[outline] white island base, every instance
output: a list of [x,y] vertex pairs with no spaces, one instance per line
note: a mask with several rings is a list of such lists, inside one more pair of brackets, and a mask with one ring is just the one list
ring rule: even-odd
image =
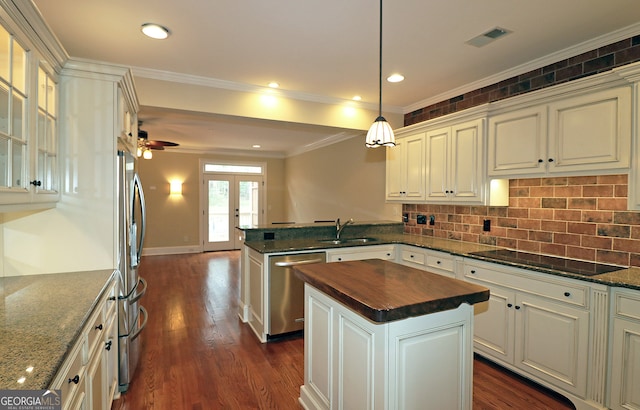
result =
[[472,409],[473,348],[472,343],[473,307],[465,302],[457,308],[395,321],[379,323],[371,321],[306,283],[305,285],[304,384],[301,388],[299,402],[306,409],[365,409],[388,410],[435,409],[439,410]]

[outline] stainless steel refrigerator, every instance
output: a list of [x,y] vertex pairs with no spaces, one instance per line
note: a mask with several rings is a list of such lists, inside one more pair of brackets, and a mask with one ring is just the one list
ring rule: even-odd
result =
[[138,275],[138,269],[144,241],[146,217],[144,195],[140,179],[136,171],[136,157],[131,153],[125,150],[118,150],[117,156],[118,160],[118,188],[117,192],[118,200],[118,271],[121,284],[118,299],[118,317],[119,327],[118,331],[119,345],[119,392],[125,392],[128,388],[139,360],[141,339],[140,335],[148,320],[148,313],[140,303],[140,299],[145,293],[147,285],[145,280]]

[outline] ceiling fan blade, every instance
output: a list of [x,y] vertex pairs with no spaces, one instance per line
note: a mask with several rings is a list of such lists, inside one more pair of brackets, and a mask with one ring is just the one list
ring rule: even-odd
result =
[[164,146],[156,145],[152,145],[146,144],[148,145],[145,145],[148,149],[153,150],[163,150],[165,149]]
[[153,140],[149,140],[145,142],[145,145],[149,147],[174,147],[180,145],[178,144],[173,142],[165,141]]

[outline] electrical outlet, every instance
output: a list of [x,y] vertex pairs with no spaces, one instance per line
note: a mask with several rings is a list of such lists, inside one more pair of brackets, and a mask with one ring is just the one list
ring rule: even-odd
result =
[[430,215],[429,218],[429,225],[435,225],[435,215]]
[[487,232],[490,231],[491,227],[491,220],[487,219],[483,220],[483,231]]
[[426,224],[426,215],[417,215],[417,224]]
[[403,213],[402,220],[405,223],[409,221],[409,214],[407,213]]

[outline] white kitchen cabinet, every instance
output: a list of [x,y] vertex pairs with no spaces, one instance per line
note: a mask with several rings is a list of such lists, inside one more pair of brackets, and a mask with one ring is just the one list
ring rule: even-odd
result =
[[626,172],[630,166],[631,132],[631,87],[617,87],[553,100],[548,103],[520,108],[489,116],[488,147],[488,172],[489,176],[520,177],[542,175],[563,175],[588,174],[619,171]]
[[613,323],[611,337],[612,352],[610,360],[611,393],[609,407],[613,409],[640,409],[640,351],[640,292],[630,289],[612,288],[612,314],[611,319]]
[[54,207],[59,198],[59,174],[57,126],[57,76],[30,41],[17,30],[12,35],[0,25],[0,40],[5,46],[0,53],[4,69],[0,69],[0,211],[44,209]]
[[52,382],[51,389],[60,389],[62,394],[62,409],[110,409],[112,402],[117,391],[117,371],[118,367],[117,338],[116,280],[114,275],[106,290],[86,322],[71,351],[59,369]]
[[327,249],[326,256],[328,262],[337,262],[370,259],[376,259],[391,260],[395,259],[396,249],[395,245],[373,245],[372,246],[368,246],[341,248]]
[[246,259],[246,270],[245,277],[248,282],[248,290],[247,299],[245,303],[248,314],[247,320],[250,326],[263,343],[266,341],[266,317],[268,317],[267,282],[267,272],[265,268],[265,256],[252,249],[247,248]]
[[307,409],[471,409],[472,384],[471,379],[472,360],[471,331],[473,316],[471,306],[465,303],[456,309],[384,323],[376,323],[368,320],[309,285],[305,283],[305,348],[304,383],[300,392],[300,402]]
[[420,201],[425,200],[425,191],[426,187],[425,182],[425,135],[423,131],[415,134],[396,138],[396,147],[388,147],[386,153],[387,157],[386,168],[386,197],[387,201],[405,202]]
[[464,259],[464,279],[490,288],[490,301],[475,305],[474,345],[477,352],[512,370],[536,381],[566,396],[578,406],[604,407],[606,370],[604,355],[606,351],[606,330],[607,287],[542,273],[473,260]]
[[478,119],[447,127],[428,131],[426,135],[427,163],[427,187],[426,202],[473,203],[482,204],[484,200],[484,185],[485,181],[484,160],[484,119]]
[[398,246],[396,262],[408,266],[436,273],[453,278],[456,278],[456,273],[454,256],[448,253],[403,244]]

